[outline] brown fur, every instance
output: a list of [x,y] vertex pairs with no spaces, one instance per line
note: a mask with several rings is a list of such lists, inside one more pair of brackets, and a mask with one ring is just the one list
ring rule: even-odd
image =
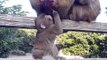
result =
[[58,54],[58,50],[56,46],[54,44],[54,40],[55,42],[56,35],[58,35],[62,33],[61,22],[59,15],[55,10],[53,13],[54,22],[56,23],[53,23],[53,20],[51,16],[49,15],[40,14],[37,18],[35,23],[36,25],[36,27],[38,31],[37,32],[36,39],[34,43],[34,47],[32,53],[33,53],[33,57],[36,59],[37,58],[41,58],[46,55],[50,55],[54,57],[56,57]]
[[[44,3],[48,3],[45,5],[47,6],[44,6],[45,9],[40,10],[41,4],[41,2],[37,2],[41,0],[30,0],[32,7],[37,11],[38,15],[42,13],[43,13],[47,14],[52,15],[52,10],[54,10],[58,11],[59,14],[61,19],[69,19],[77,21],[88,21],[89,22],[94,21],[99,14],[101,9],[100,10],[100,5],[99,0],[50,0],[52,1],[54,1],[50,4],[49,5],[48,2],[44,2]],[[45,1],[49,1],[49,0],[47,0]]]
[[79,0],[78,5],[77,2],[75,2],[73,7],[72,8],[70,16],[70,19],[78,21],[85,21],[89,22],[94,21],[99,14],[100,12],[100,7],[99,0],[84,0],[89,2],[83,3],[81,1],[85,2],[83,0]]
[[[52,10],[56,10],[59,14],[61,18],[61,19],[68,18],[67,14],[70,13],[67,11],[69,11],[74,2],[74,0],[44,0],[45,2],[43,3],[48,3],[43,6],[41,6],[42,2],[39,1],[41,0],[30,0],[31,5],[34,10],[36,10],[37,14],[38,15],[42,13],[44,13],[48,15],[52,15]],[[52,4],[49,4],[50,2],[48,1],[54,1],[52,2],[50,3]],[[41,7],[43,8],[45,9],[41,9]],[[49,2],[46,2],[47,1]]]

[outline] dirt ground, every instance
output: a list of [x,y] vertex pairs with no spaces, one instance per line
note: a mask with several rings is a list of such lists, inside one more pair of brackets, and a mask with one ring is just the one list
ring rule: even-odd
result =
[[[26,54],[26,56],[18,56],[10,55],[9,58],[0,58],[0,60],[34,60],[32,56],[32,54],[28,54],[30,53]],[[99,58],[101,59],[97,58],[91,59],[89,58],[87,59],[80,56],[64,56],[64,55],[62,56],[66,58],[66,60],[107,60],[107,58],[104,59],[102,58],[103,59]],[[55,59],[51,59],[48,57],[50,59],[43,59],[46,60],[53,60]]]
[[31,54],[27,53],[29,54],[26,54],[26,56],[20,56],[10,55],[9,58],[0,58],[0,60],[34,60]]
[[[0,58],[0,60],[34,60],[32,56],[32,54],[28,53],[27,52],[26,56],[19,56],[11,55],[7,58]],[[63,54],[59,55],[62,56],[66,58],[67,60],[72,59],[76,59],[74,58],[79,59],[83,59],[83,57],[79,56],[71,56],[61,55]],[[50,59],[49,58],[49,60],[50,60]]]
[[[25,56],[21,56],[11,55],[7,58],[0,58],[0,60],[34,60],[31,53],[27,53]],[[69,60],[74,59],[79,60],[77,59],[81,60],[79,59],[85,59],[83,57],[79,56],[68,56],[64,55],[60,52],[59,51],[59,56],[66,58],[67,60],[71,59]],[[50,60],[50,59],[51,57],[48,56],[44,58],[47,58],[43,60],[47,60],[48,57],[48,60]],[[53,60],[55,59],[51,59],[52,60]]]

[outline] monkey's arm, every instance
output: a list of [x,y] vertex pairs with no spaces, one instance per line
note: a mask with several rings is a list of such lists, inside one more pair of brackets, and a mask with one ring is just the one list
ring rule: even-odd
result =
[[53,32],[58,35],[59,33],[60,35],[63,31],[61,25],[61,20],[59,15],[58,12],[54,11],[53,12],[54,24]]

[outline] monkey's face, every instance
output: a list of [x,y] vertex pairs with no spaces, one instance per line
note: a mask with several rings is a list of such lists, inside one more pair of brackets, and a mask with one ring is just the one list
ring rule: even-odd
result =
[[51,15],[46,15],[42,14],[44,15],[39,15],[37,18],[36,25],[40,27],[39,28],[45,29],[48,28],[53,25],[53,19]]

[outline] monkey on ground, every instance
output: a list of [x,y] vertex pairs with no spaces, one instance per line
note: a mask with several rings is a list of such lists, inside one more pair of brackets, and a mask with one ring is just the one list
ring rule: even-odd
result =
[[[32,49],[33,57],[36,59],[40,59],[44,56],[46,55],[50,55],[54,57],[57,57],[58,53],[58,49],[57,48],[54,44],[54,43],[56,36],[62,33],[61,22],[59,15],[55,10],[53,13],[53,19],[51,15],[47,15],[43,14],[38,15],[37,19],[36,17],[35,25],[38,31],[37,30],[36,38],[34,44],[33,51]],[[54,24],[53,22],[54,19]]]
[[99,14],[101,9],[100,10],[100,5],[99,0],[30,0],[31,4],[31,6],[32,6],[35,11],[36,9],[36,11],[38,15],[42,13],[44,13],[48,15],[52,15],[52,10],[56,10],[59,14],[61,19],[68,19],[78,21],[85,21],[90,22],[95,20]]

